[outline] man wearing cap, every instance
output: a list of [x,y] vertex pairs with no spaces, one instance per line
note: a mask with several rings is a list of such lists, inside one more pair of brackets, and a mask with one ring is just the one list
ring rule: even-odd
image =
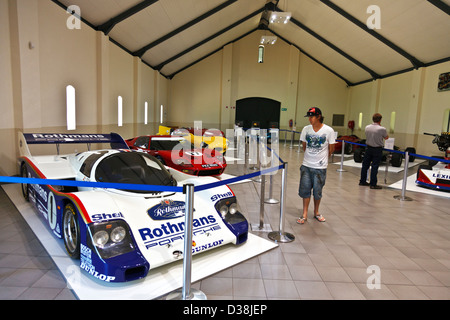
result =
[[[382,115],[376,112],[373,116],[373,123],[365,127],[366,142],[366,146],[367,145],[362,165],[360,181],[359,185],[364,186],[370,186],[371,189],[382,189],[382,187],[377,185],[377,175],[380,162],[381,162],[384,144],[384,140],[389,138],[386,128],[382,127],[380,123],[381,123]],[[366,182],[367,178],[367,173],[370,166],[371,166],[370,184]]]
[[314,218],[321,222],[326,222],[325,218],[319,213],[319,207],[322,196],[322,191],[326,178],[326,172],[329,156],[334,152],[335,136],[334,130],[329,126],[323,123],[324,118],[320,109],[316,107],[309,109],[305,117],[309,117],[310,125],[305,126],[302,131],[300,139],[302,142],[304,153],[303,163],[300,169],[301,177],[300,176],[299,195],[303,200],[303,215],[297,219],[297,223],[304,224],[307,219],[308,208],[311,198],[311,190],[314,197]]

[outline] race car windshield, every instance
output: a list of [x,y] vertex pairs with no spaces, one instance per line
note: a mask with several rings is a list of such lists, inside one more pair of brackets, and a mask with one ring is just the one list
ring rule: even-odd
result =
[[[145,153],[131,152],[115,153],[107,157],[100,162],[96,169],[95,176],[97,182],[139,184],[170,186],[176,186],[176,182],[167,170],[158,163],[155,158]],[[139,190],[125,190],[128,191],[138,193],[151,193],[151,191]]]
[[190,150],[194,148],[194,147],[191,143],[184,139],[152,139],[151,142],[151,149],[154,150],[181,150],[179,149]]

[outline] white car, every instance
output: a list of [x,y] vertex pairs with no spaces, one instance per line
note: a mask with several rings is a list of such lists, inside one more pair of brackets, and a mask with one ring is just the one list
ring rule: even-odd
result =
[[[75,259],[80,259],[80,267],[93,277],[108,282],[120,282],[136,280],[145,277],[150,269],[182,259],[184,247],[185,196],[181,191],[184,184],[203,185],[219,181],[211,177],[194,177],[164,166],[155,158],[143,152],[131,151],[119,135],[55,134],[19,134],[20,167],[21,177],[44,179],[58,179],[69,185],[22,184],[23,196],[32,203],[38,212],[47,222],[50,232],[63,239],[68,255]],[[194,208],[192,253],[197,254],[230,243],[238,245],[245,243],[248,235],[248,222],[239,210],[234,193],[228,186],[223,185],[194,193]],[[30,154],[29,144],[62,144],[65,143],[110,143],[113,149],[88,151],[75,154],[34,156]],[[108,188],[97,185],[93,186],[85,182],[103,182]]]

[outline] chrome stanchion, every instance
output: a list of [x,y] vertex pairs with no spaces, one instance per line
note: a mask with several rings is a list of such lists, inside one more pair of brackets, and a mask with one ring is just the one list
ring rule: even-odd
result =
[[293,147],[293,143],[295,134],[295,131],[292,131],[291,136],[291,143],[289,148],[292,149],[293,149],[294,145]]
[[343,169],[344,156],[345,148],[345,142],[346,141],[342,140],[342,146],[341,155],[341,159],[340,168],[336,170],[339,172],[345,172],[347,171]]
[[270,224],[264,224],[264,206],[265,186],[266,177],[265,175],[261,175],[261,183],[260,204],[260,219],[259,224],[252,224],[251,227],[253,231],[270,232],[272,231]]
[[297,153],[301,153],[302,149],[301,135],[300,133],[299,139],[299,143],[297,151]]
[[280,204],[280,220],[279,231],[274,231],[268,234],[268,238],[276,242],[286,243],[291,242],[295,240],[295,236],[289,233],[284,232],[285,218],[285,214],[284,216],[285,210],[286,196],[287,174],[287,167],[288,163],[284,163],[284,167],[282,173],[281,197]]
[[[269,204],[278,204],[279,202],[279,200],[273,198],[273,179],[274,173],[271,173],[269,177],[269,197],[263,201],[266,203]],[[275,155],[272,149],[271,154],[271,166],[274,167],[275,165]]]
[[404,175],[402,185],[402,190],[401,195],[397,195],[393,198],[401,201],[411,201],[414,199],[405,196],[406,192],[406,187],[408,175],[409,159],[409,153],[407,150],[405,153],[405,160]]
[[185,238],[184,247],[183,272],[183,287],[180,289],[175,291],[167,296],[167,300],[207,300],[206,295],[202,291],[195,289],[191,289],[192,260],[192,244],[193,214],[194,204],[193,206],[194,198],[194,184],[187,184],[183,186],[183,191],[186,195],[185,212],[185,227],[184,240]]
[[384,183],[387,184],[387,178],[389,166],[389,162],[390,163],[392,158],[392,154],[390,152],[387,156],[386,163],[385,172]]

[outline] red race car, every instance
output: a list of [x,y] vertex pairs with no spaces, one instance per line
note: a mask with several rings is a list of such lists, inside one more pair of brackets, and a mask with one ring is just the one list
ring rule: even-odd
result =
[[[366,142],[361,142],[361,139],[355,135],[352,135],[348,136],[338,136],[337,140],[341,140],[358,143],[364,143]],[[346,143],[344,153],[347,154],[351,154],[355,149],[359,148],[359,146],[348,143]],[[337,141],[335,145],[335,149],[334,153],[339,155],[342,151],[342,143],[341,141]]]
[[166,135],[154,135],[152,136],[141,136],[126,140],[127,145],[133,150],[144,151],[157,158],[161,163],[184,173],[197,176],[217,176],[223,173],[227,165],[225,160],[222,154],[214,150],[208,149],[195,148],[191,143],[182,137]]

